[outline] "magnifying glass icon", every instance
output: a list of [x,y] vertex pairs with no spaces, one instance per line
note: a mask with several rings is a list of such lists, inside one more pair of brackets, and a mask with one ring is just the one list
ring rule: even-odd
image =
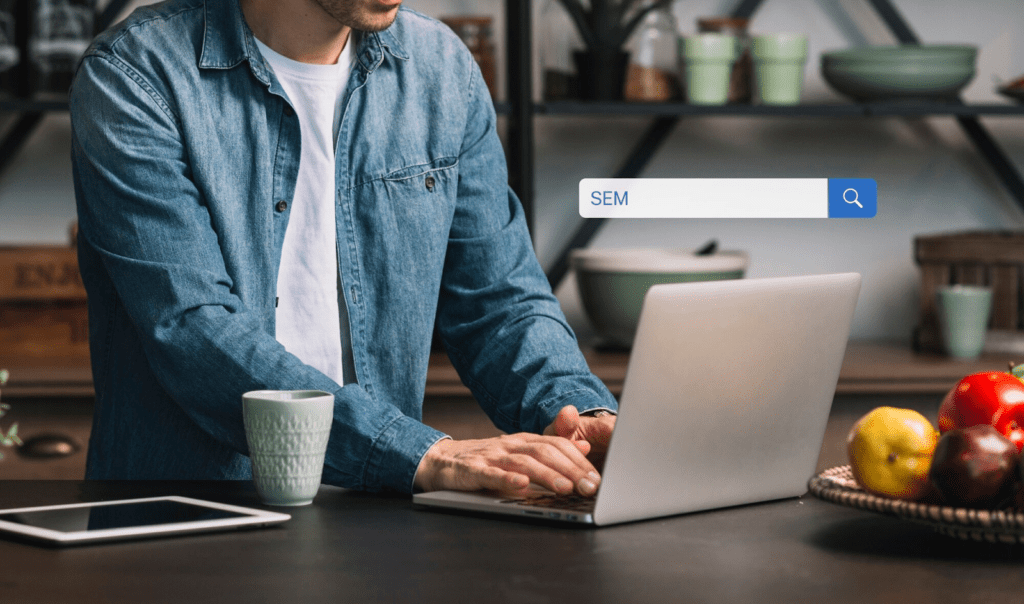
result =
[[[848,188],[843,191],[842,197],[845,202],[849,204],[854,204],[863,210],[863,205],[858,201],[859,196],[857,190],[852,188]],[[846,194],[851,191],[855,194],[852,200],[846,198]]]

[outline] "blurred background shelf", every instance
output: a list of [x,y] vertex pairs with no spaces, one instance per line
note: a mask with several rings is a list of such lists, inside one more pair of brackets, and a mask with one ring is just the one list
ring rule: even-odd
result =
[[[962,361],[938,354],[913,352],[907,345],[888,342],[852,341],[848,346],[837,386],[837,394],[944,394],[961,378],[972,373],[991,370],[1006,371],[1010,360],[1023,360],[1004,355],[987,355],[976,360]],[[620,395],[628,363],[628,351],[603,351],[587,348],[584,352],[591,369],[609,388],[616,396]],[[432,355],[428,372],[427,396],[449,397],[470,395],[443,352]]]
[[7,385],[2,388],[2,400],[7,401],[13,398],[90,398],[94,396],[94,391],[90,365],[88,358],[72,358],[64,360],[44,359],[34,359],[21,356],[17,358],[5,358],[0,353],[0,368],[9,369],[10,379]]
[[[958,360],[939,354],[914,352],[905,344],[888,342],[850,341],[837,384],[837,394],[945,394],[962,376],[981,371],[1006,371],[1009,361],[1020,362],[1024,360],[1010,355],[985,355],[975,360]],[[70,359],[66,361],[6,359],[0,355],[0,365],[10,370],[10,382],[3,390],[3,398],[69,397],[93,397],[92,379],[87,359]],[[462,383],[444,352],[434,352],[430,359],[426,388],[426,398],[471,397],[470,392]],[[586,347],[583,352],[592,370],[617,397],[621,392],[629,357],[627,351],[602,351]]]
[[788,106],[774,105],[727,105],[705,106],[679,102],[667,103],[613,102],[558,101],[534,104],[534,110],[537,115],[638,116],[739,116],[762,117],[900,117],[935,116],[1024,116],[1024,104],[999,103],[973,104],[930,102],[895,102],[816,104],[805,104]]

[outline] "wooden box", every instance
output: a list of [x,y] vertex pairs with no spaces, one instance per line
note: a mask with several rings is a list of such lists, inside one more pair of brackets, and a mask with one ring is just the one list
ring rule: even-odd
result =
[[993,290],[993,304],[985,353],[1024,353],[1024,319],[1022,289],[1024,270],[1024,231],[974,231],[916,237],[914,244],[915,260],[921,270],[920,304],[920,320],[914,332],[914,349],[922,351],[942,351],[935,297],[937,289],[942,286],[954,284],[990,286]]
[[86,294],[79,273],[75,246],[27,246],[23,247],[0,247],[0,358],[27,361],[48,359],[57,360],[63,359],[80,361],[88,359],[88,324]]

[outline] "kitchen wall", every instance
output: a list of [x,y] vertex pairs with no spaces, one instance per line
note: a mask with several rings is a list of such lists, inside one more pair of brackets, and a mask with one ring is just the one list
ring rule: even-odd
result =
[[[856,270],[865,276],[852,337],[908,341],[916,316],[918,276],[912,258],[912,238],[918,234],[977,228],[1023,228],[1024,216],[952,118],[896,119],[766,119],[746,117],[710,117],[683,119],[643,175],[654,177],[870,177],[879,183],[879,213],[872,220],[620,220],[607,223],[593,244],[600,247],[665,246],[691,248],[715,237],[723,248],[746,250],[751,255],[750,277]],[[580,178],[611,175],[650,122],[640,118],[596,117],[538,117],[536,133],[537,252],[543,264],[551,264],[567,233],[577,225],[576,188]],[[66,114],[53,114],[45,122],[0,180],[0,244],[62,243],[75,213],[68,155],[69,123]],[[1024,75],[1024,13],[1019,0],[895,0],[900,10],[923,42],[968,42],[981,48],[977,76],[963,96],[970,102],[1003,102],[994,91],[995,82]],[[822,51],[859,44],[895,42],[864,0],[766,0],[751,25],[754,32],[800,31],[809,33],[811,57],[806,68],[805,99],[809,102],[838,102],[818,73],[817,58]],[[481,13],[495,15],[499,49],[503,49],[503,6],[499,0],[407,0],[407,5],[432,15]],[[989,117],[982,120],[1017,165],[1024,171],[1024,118]],[[718,0],[679,0],[673,9],[683,35],[694,32],[695,17],[728,13],[735,2]],[[558,292],[568,316],[585,340],[590,333],[570,278]],[[543,3],[534,5],[535,17]]]

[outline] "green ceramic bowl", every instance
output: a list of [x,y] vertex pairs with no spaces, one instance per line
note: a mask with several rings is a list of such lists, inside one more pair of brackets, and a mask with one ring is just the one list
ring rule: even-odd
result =
[[938,45],[869,46],[830,51],[822,54],[822,59],[845,63],[871,64],[888,62],[922,64],[931,63],[964,64],[974,64],[977,53],[977,47],[969,45]]
[[821,67],[823,77],[835,90],[857,101],[870,101],[908,99],[954,99],[974,77],[977,47],[962,45],[905,45],[865,47],[823,53]]
[[598,249],[589,248],[575,250],[571,258],[583,307],[588,318],[598,334],[606,344],[628,347],[632,345],[644,296],[649,288],[654,284],[691,282],[742,278],[749,263],[747,253],[736,251],[725,251],[706,256],[697,256],[690,250],[656,249]]

